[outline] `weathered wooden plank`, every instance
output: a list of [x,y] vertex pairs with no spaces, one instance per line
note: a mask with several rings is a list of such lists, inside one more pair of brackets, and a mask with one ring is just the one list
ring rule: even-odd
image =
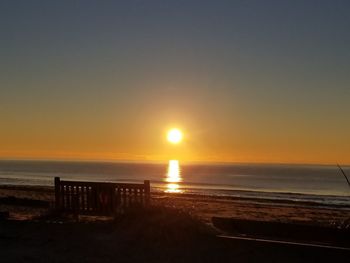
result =
[[65,198],[64,189],[64,185],[60,184],[59,189],[60,187],[60,210],[63,209],[64,209],[65,205]]
[[66,209],[70,206],[68,206],[69,201],[68,198],[69,198],[68,191],[68,186],[65,186],[63,185],[64,188],[63,189],[65,200],[64,208]]
[[86,209],[85,202],[85,186],[81,186],[81,192],[80,190],[81,194],[81,211],[85,211],[86,210],[85,207]]
[[68,186],[68,196],[69,204],[68,209],[71,210],[72,210],[72,187],[70,186]]
[[78,206],[79,206],[78,202],[77,187],[75,186],[71,186],[71,195],[72,207],[72,211],[73,209],[74,213],[78,213],[77,212],[79,208]]
[[91,199],[90,188],[89,186],[85,186],[86,188],[86,201],[87,201],[86,205],[87,209],[85,210],[90,211],[91,209]]
[[79,185],[79,186],[83,185],[88,186],[103,186],[101,187],[107,186],[111,186],[125,188],[138,188],[143,187],[143,184],[127,183],[116,183],[98,182],[94,182],[76,181],[69,181],[61,180],[60,183],[66,185],[74,186]]
[[146,205],[148,205],[150,201],[150,182],[149,180],[145,180],[144,182],[145,188],[144,187],[145,191],[145,201]]
[[60,194],[60,179],[59,177],[55,177],[54,179],[55,191],[55,206],[57,210],[61,209],[61,204],[60,206],[61,201]]

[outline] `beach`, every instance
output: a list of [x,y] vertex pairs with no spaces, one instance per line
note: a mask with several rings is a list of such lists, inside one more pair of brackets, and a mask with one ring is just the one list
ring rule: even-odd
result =
[[287,246],[254,242],[226,240],[215,237],[225,233],[221,230],[213,227],[211,219],[214,216],[274,222],[291,222],[309,225],[344,226],[350,218],[350,209],[346,207],[316,206],[308,204],[297,204],[290,202],[264,202],[260,200],[238,199],[219,197],[153,192],[151,202],[153,210],[140,214],[122,215],[118,218],[79,216],[79,220],[73,217],[52,218],[49,213],[52,209],[54,197],[53,188],[49,187],[17,186],[0,186],[0,211],[10,211],[9,220],[0,220],[0,244],[3,262],[114,262],[117,257],[119,262],[134,262],[138,260],[153,262],[222,262],[226,260],[238,260],[242,262],[313,262],[323,259],[342,259],[349,256],[349,252],[328,249]]
[[[155,205],[178,209],[194,216],[204,223],[210,224],[212,216],[218,216],[252,220],[257,219],[262,220],[282,222],[295,222],[307,224],[326,225],[340,226],[350,218],[350,207],[346,206],[336,207],[329,205],[317,205],[310,203],[304,203],[288,201],[275,201],[255,199],[200,195],[168,193],[152,192],[152,204]],[[16,219],[31,219],[42,214],[48,209],[53,206],[54,198],[54,192],[52,187],[38,186],[0,186],[0,208],[11,211],[11,218]],[[25,200],[38,200],[44,202],[37,204],[31,204]],[[17,202],[11,201],[11,197],[17,199]]]

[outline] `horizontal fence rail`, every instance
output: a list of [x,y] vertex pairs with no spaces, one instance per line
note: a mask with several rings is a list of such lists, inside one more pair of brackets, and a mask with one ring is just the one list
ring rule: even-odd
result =
[[150,180],[145,180],[143,184],[112,183],[73,181],[66,181],[62,180],[58,177],[55,177],[55,209],[64,212],[71,212],[80,214],[101,215],[110,215],[121,212],[130,207],[141,207],[149,204],[150,196]]

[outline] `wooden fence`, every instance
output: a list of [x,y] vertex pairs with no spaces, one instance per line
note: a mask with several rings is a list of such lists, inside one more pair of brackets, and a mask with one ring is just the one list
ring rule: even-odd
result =
[[70,212],[80,214],[103,215],[110,215],[121,212],[130,207],[141,207],[149,204],[150,196],[150,181],[145,180],[143,184],[113,183],[93,182],[71,181],[62,181],[59,177],[55,177],[55,206],[57,210],[64,212]]

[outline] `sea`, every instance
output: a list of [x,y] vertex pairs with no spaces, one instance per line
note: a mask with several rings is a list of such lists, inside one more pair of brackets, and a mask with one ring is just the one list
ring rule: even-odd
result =
[[[175,160],[161,163],[111,162],[100,162],[86,161],[82,162],[64,161],[44,161],[0,160],[0,185],[33,186],[53,186],[54,177],[59,177],[63,180],[71,180],[105,182],[120,182],[141,183],[145,180],[151,180],[151,191],[156,192],[162,192],[182,194],[204,195],[239,198],[262,199],[272,201],[276,200],[281,201],[305,202],[323,205],[350,207],[350,187],[340,169],[335,165],[301,165],[279,164],[190,164]],[[350,166],[342,166],[343,170],[350,180]]]

